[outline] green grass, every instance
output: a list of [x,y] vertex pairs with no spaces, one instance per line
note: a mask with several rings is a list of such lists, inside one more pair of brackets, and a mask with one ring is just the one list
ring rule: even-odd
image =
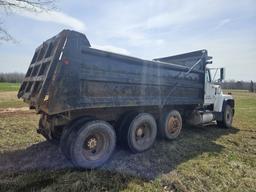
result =
[[23,107],[27,106],[20,98],[18,101],[17,96],[17,92],[20,86],[20,83],[4,83],[0,82],[0,109],[3,108],[12,108]]
[[36,129],[38,124],[39,118],[39,116],[29,111],[15,111],[17,112],[0,113],[0,152],[11,151],[20,149],[24,148],[33,144],[45,140],[40,135],[36,133]]
[[18,91],[20,86],[20,83],[10,83],[0,82],[0,92],[3,91]]
[[[172,142],[162,141],[157,144],[153,149],[151,158],[145,158],[140,162],[138,159],[138,164],[145,164],[154,160],[152,170],[159,169],[164,171],[151,180],[146,180],[138,177],[107,171],[96,170],[88,171],[84,171],[72,169],[54,170],[39,170],[19,172],[12,171],[0,173],[0,191],[85,191],[193,191],[200,191],[205,192],[212,191],[216,192],[221,191],[243,192],[256,191],[256,94],[243,91],[235,91],[231,90],[236,101],[236,110],[234,122],[233,124],[234,128],[227,130],[214,127],[198,128],[185,128],[182,132],[180,138]],[[9,152],[15,152],[21,149],[25,150],[29,146],[33,143],[37,143],[43,141],[42,137],[37,135],[35,131],[39,116],[27,111],[18,111],[14,113],[0,114],[0,153],[4,155]],[[6,92],[1,98],[9,96],[10,92]],[[5,98],[6,102],[10,98]],[[14,105],[18,107],[19,103]]]
[[55,171],[38,171],[18,173],[9,174],[7,178],[5,174],[0,176],[0,191],[6,191],[14,189],[18,191],[38,191],[43,189],[43,191],[78,191],[76,192],[85,191],[95,192],[102,191],[153,191],[162,191],[161,186],[159,182],[150,183],[146,182],[142,179],[134,177],[116,173],[112,173],[108,171],[85,171],[63,170],[59,170]]

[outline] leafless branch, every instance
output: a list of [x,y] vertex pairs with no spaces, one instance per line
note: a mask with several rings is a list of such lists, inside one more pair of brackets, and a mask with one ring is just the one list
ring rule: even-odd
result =
[[[3,9],[7,15],[8,14],[11,13],[17,10],[24,10],[32,12],[41,12],[48,11],[54,9],[55,9],[55,0],[0,0],[0,9]],[[0,23],[0,43],[3,42],[17,42],[8,32],[2,25],[2,23]]]
[[8,42],[17,43],[17,40],[8,33],[8,31],[7,31],[0,26],[0,44],[3,42]]
[[0,0],[0,7],[1,7],[7,10],[11,11],[15,9],[16,8],[25,10],[30,11],[44,11],[51,10],[55,8],[55,3],[54,5],[55,0]]

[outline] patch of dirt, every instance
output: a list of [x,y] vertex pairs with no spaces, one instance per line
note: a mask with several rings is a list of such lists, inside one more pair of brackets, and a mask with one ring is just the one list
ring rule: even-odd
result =
[[8,108],[0,109],[0,113],[9,113],[16,112],[29,111],[29,108],[27,107],[21,107],[19,108]]
[[16,114],[21,112],[24,113],[34,113],[34,112],[33,110],[29,110],[29,108],[27,107],[22,107],[18,108],[5,108],[1,109],[0,107],[0,115]]
[[[62,154],[58,146],[52,144],[46,141],[39,143],[35,144],[25,149],[9,152],[0,153],[0,171],[21,171],[32,170],[39,169],[37,170],[51,169],[55,170],[67,168],[75,168]],[[152,157],[152,153],[154,153],[154,149],[148,151],[143,153],[137,154],[133,154],[128,151],[118,148],[117,148],[109,161],[98,169],[103,170],[107,170],[134,175],[145,178],[150,179],[155,177],[159,172],[159,170],[154,170],[154,166],[156,166],[156,158],[154,161],[154,154]],[[161,165],[163,170],[166,166]]]
[[[173,141],[156,141],[153,147],[149,150],[142,153],[134,154],[128,151],[118,147],[117,148],[109,161],[98,169],[103,170],[108,170],[126,174],[133,175],[148,179],[152,179],[163,174],[169,173],[175,169],[179,164],[205,152],[219,152],[222,150],[223,146],[217,144],[213,141],[220,136],[225,134],[236,133],[238,130],[234,128],[226,131],[216,131],[216,128],[199,128],[195,129],[184,129],[180,137]],[[59,147],[48,142],[44,141],[44,142],[37,143],[25,149],[0,153],[0,171],[20,171],[40,169],[46,169],[53,170],[67,168],[74,168],[72,164],[64,157],[60,151]],[[197,139],[199,135],[204,139]]]

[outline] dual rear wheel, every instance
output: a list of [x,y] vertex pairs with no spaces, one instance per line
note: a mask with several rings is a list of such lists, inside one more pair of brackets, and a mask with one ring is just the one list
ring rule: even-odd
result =
[[120,127],[119,139],[120,143],[126,147],[128,147],[131,151],[135,153],[142,152],[150,148],[153,144],[156,138],[157,132],[157,126],[156,122],[154,118],[151,114],[147,113],[131,113],[124,118]]
[[[112,125],[107,122],[88,117],[84,117],[76,121],[66,129],[63,132],[61,137],[60,146],[63,153],[75,166],[85,168],[95,168],[105,163],[109,159],[115,148],[116,142],[116,134]],[[148,113],[131,113],[125,116],[120,125],[120,130],[118,133],[118,138],[120,143],[128,147],[132,152],[136,153],[146,151],[153,145],[157,135],[157,131],[159,130],[162,136],[168,139],[174,139],[179,135],[182,125],[181,117],[178,111],[172,111],[165,114],[161,121],[159,129],[157,129],[157,124],[153,116]]]
[[76,122],[68,129],[63,133],[61,140],[60,146],[63,153],[67,159],[71,160],[74,165],[78,167],[85,168],[95,168],[101,165],[107,161],[113,152],[115,148],[116,142],[116,135],[114,130],[112,126],[108,123],[104,121],[98,120],[93,120],[86,118],[82,118]]

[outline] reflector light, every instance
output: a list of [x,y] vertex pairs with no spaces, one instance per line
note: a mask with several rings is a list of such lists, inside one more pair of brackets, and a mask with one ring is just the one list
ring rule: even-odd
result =
[[68,64],[70,63],[68,59],[66,57],[64,60],[63,58],[63,63],[67,65]]

